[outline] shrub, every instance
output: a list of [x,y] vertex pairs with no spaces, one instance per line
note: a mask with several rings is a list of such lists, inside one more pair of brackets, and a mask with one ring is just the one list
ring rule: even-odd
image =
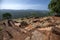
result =
[[26,28],[24,27],[28,26],[28,23],[24,21],[22,21],[20,27],[22,28]]
[[13,16],[9,13],[4,13],[6,14],[2,14],[2,18],[5,19],[11,19],[12,17]]
[[0,27],[0,31],[2,31],[2,27]]

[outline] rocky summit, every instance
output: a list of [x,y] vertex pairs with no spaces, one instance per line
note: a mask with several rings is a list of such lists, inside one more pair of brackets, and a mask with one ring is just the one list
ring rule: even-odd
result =
[[17,19],[7,20],[2,22],[1,20],[0,25],[2,28],[2,30],[0,30],[0,40],[60,40],[60,17],[50,16],[49,17],[45,17],[35,18],[36,17],[30,18],[26,18],[20,19],[22,18]]

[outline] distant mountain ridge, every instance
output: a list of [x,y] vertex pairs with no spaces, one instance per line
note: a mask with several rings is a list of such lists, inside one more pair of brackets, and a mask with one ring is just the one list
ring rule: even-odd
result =
[[2,18],[2,14],[7,13],[7,12],[12,14],[13,18],[17,18],[22,17],[28,16],[27,17],[32,15],[32,13],[34,13],[38,16],[44,16],[48,15],[48,12],[50,11],[44,10],[34,10],[30,9],[26,10],[11,10],[4,9],[0,10],[0,20]]

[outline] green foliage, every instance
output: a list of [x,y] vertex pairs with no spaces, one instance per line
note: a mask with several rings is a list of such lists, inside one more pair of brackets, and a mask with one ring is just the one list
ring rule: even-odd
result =
[[48,6],[48,7],[50,10],[50,12],[55,13],[60,13],[60,0],[51,0]]
[[52,16],[53,14],[51,11],[50,14],[49,12],[47,16]]
[[13,16],[9,13],[6,13],[2,15],[3,17],[3,19],[11,19],[12,17]]
[[2,29],[2,27],[0,27],[0,32]]
[[24,21],[22,21],[20,27],[22,28],[26,28],[24,27],[28,26],[28,23]]

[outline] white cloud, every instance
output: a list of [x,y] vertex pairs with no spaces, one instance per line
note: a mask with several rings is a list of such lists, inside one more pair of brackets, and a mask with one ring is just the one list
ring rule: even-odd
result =
[[[15,9],[13,10],[19,9],[17,10],[22,9],[39,9],[37,10],[41,9],[42,10],[47,9],[47,6],[46,5],[37,3],[38,4],[33,3],[33,1],[31,0],[2,0],[1,8],[0,9]],[[36,1],[37,0],[35,0],[35,1]]]
[[35,5],[31,4],[33,5],[21,4],[3,4],[2,6],[1,4],[1,9],[37,9],[45,7],[42,5]]
[[31,1],[29,0],[2,0],[4,4],[5,3],[19,3]]

